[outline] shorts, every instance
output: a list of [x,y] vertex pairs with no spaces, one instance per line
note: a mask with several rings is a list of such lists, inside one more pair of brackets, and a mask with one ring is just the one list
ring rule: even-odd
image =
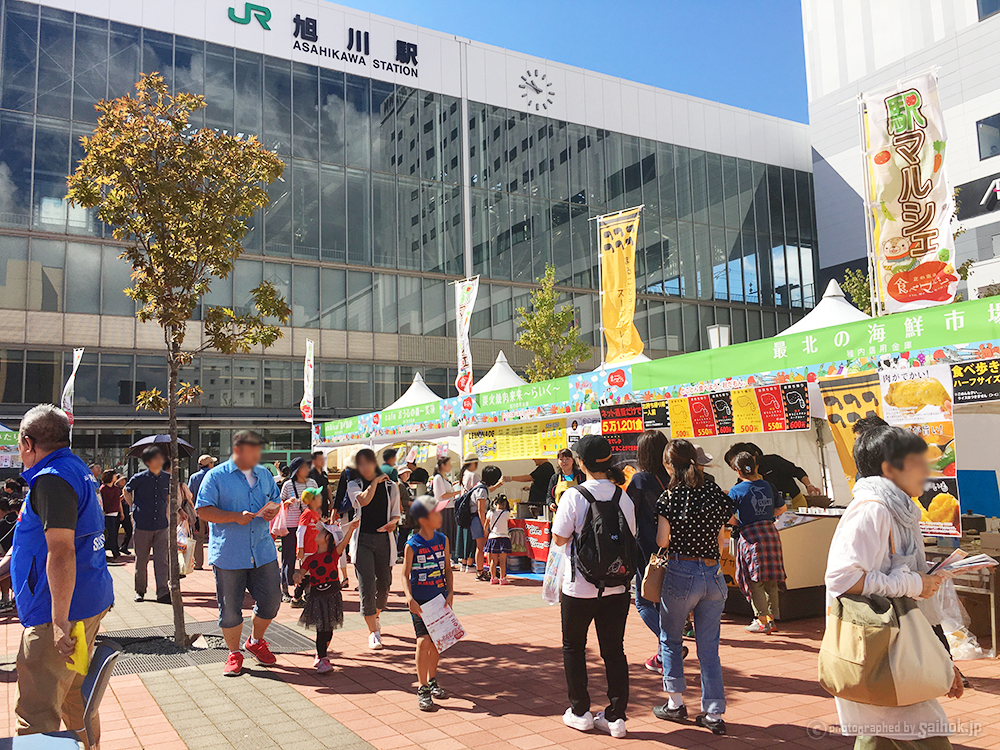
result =
[[481,520],[478,514],[474,514],[470,528],[471,539],[478,540],[485,537],[485,535]]
[[277,615],[281,601],[280,572],[277,560],[261,566],[247,569],[224,569],[214,566],[219,612],[219,628],[229,628],[243,625],[243,603],[246,591],[254,600],[253,614],[262,619],[271,620]]
[[[418,639],[425,636],[429,636],[429,632],[421,616],[411,613],[411,617],[414,628],[416,638]],[[417,601],[419,605],[423,606],[427,602],[421,601]],[[447,595],[444,596],[447,600]]]

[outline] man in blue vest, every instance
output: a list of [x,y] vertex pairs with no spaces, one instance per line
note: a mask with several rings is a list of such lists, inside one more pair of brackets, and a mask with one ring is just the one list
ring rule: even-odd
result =
[[70,423],[64,411],[46,403],[28,410],[21,421],[17,445],[29,490],[15,529],[11,554],[11,576],[19,617],[24,628],[17,660],[16,734],[21,735],[59,731],[61,720],[69,730],[82,731],[84,707],[80,690],[85,677],[66,668],[77,642],[71,631],[73,624],[82,620],[88,651],[92,651],[99,624],[114,601],[113,589],[104,551],[104,512],[96,491],[96,483],[89,467],[69,450]]

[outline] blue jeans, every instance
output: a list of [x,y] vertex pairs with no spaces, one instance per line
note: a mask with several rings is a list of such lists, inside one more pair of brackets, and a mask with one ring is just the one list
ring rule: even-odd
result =
[[219,628],[235,627],[243,623],[242,611],[245,595],[247,591],[254,600],[253,614],[264,620],[272,620],[277,614],[281,603],[280,574],[278,563],[274,561],[257,567],[246,569],[223,569],[216,566],[214,570],[219,608]]
[[648,556],[644,557],[640,554],[635,582],[635,606],[644,624],[659,638],[661,629],[660,624],[660,603],[650,601],[642,597],[641,592],[642,581],[649,558]]
[[719,650],[721,616],[727,596],[727,586],[718,565],[706,566],[704,562],[670,559],[666,569],[660,612],[660,654],[663,664],[664,688],[666,692],[683,693],[686,686],[683,670],[682,642],[684,626],[688,613],[693,612],[696,645],[701,674],[702,710],[707,713],[724,713],[726,706]]

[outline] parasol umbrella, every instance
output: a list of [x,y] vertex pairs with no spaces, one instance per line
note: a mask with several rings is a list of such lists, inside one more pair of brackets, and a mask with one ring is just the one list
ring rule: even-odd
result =
[[[169,448],[170,436],[163,434],[143,437],[131,446],[127,455],[131,457],[141,458],[143,452],[148,446],[155,445],[162,447],[164,451],[164,456]],[[178,438],[178,451],[179,457],[188,457],[193,454],[195,450],[193,445],[182,439]]]

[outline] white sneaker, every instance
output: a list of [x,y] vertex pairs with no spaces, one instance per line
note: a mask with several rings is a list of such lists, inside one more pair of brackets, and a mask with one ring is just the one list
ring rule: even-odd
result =
[[593,726],[599,730],[607,732],[614,738],[624,738],[627,733],[624,719],[620,719],[613,721],[608,721],[605,717],[605,711],[600,711],[593,718]]
[[374,650],[381,650],[383,647],[380,632],[374,632],[370,633],[369,640],[369,649]]
[[461,571],[459,572],[466,573],[468,572],[468,565],[463,563],[461,566]]
[[573,713],[572,708],[568,708],[563,716],[563,720],[566,725],[580,731],[588,731],[594,728],[595,724],[594,717],[590,711],[579,717]]

